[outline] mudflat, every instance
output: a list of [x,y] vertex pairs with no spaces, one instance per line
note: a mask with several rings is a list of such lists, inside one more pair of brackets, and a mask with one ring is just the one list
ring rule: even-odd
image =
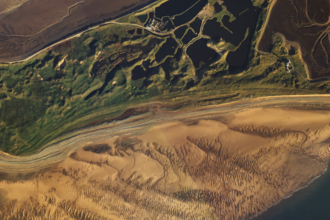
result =
[[[325,170],[330,156],[330,148],[327,140],[330,136],[329,115],[329,104],[325,101],[328,96],[262,98],[255,100],[247,100],[218,106],[205,107],[184,112],[166,112],[160,108],[152,116],[145,114],[127,119],[121,123],[103,124],[83,131],[32,156],[26,157],[14,157],[2,154],[0,188],[1,218],[15,216],[20,213],[27,218],[47,216],[51,219],[78,218],[99,219],[162,219],[166,218],[181,219],[243,219],[252,217],[306,185]],[[35,162],[39,168],[43,167],[43,171],[28,169]],[[14,164],[22,164],[25,159],[26,169]],[[61,153],[65,156],[62,161],[57,156]],[[57,151],[54,155],[49,154],[53,149]]]
[[153,2],[153,0],[123,0],[119,1],[113,0],[49,0],[36,0],[22,1],[3,0],[0,5],[0,61],[7,62],[20,60],[25,58],[52,43],[56,42],[64,37],[81,30],[85,29],[89,26],[99,23],[103,21],[113,19],[139,8],[149,3]]
[[273,2],[264,29],[264,31],[257,46],[258,49],[264,51],[269,51],[272,44],[272,37],[277,34],[286,40],[288,50],[292,47],[290,46],[297,47],[300,51],[302,60],[305,62],[308,69],[310,79],[312,80],[330,77],[329,52],[330,48],[329,33],[329,26],[330,22],[329,18],[330,12],[329,1],[325,0],[306,1],[294,0],[273,0]]

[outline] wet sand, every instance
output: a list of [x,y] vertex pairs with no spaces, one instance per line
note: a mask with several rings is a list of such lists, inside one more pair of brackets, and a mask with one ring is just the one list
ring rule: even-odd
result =
[[7,63],[18,62],[29,58],[48,47],[54,45],[58,42],[64,39],[76,36],[89,28],[123,16],[142,8],[156,1],[154,0],[123,0],[119,1],[113,0],[50,0],[46,1],[40,0],[19,1],[17,0],[11,3],[12,0],[3,0],[0,5],[0,62]]

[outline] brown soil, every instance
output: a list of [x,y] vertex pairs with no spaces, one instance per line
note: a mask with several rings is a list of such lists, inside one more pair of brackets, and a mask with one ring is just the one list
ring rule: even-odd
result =
[[251,217],[305,185],[311,180],[323,172],[330,156],[330,148],[327,142],[330,135],[329,112],[322,110],[303,110],[279,108],[259,108],[243,109],[220,117],[180,122],[173,122],[157,125],[140,135],[130,134],[113,138],[99,138],[99,142],[85,140],[85,146],[75,152],[71,152],[65,161],[24,181],[0,181],[0,219],[12,218],[23,219],[171,219],[216,219],[233,220]]
[[111,0],[51,0],[43,1],[45,0],[14,1],[11,5],[9,2],[13,0],[3,0],[0,5],[0,61],[7,62],[20,60],[25,58],[43,48],[51,43],[55,42],[66,36],[78,31],[86,28],[91,25],[99,23],[105,20],[109,20],[120,16],[153,1],[154,0],[123,0],[119,1]]
[[275,34],[280,34],[288,44],[295,42],[308,69],[310,79],[312,80],[330,77],[330,60],[328,55],[330,50],[330,42],[329,38],[330,22],[329,18],[330,14],[330,9],[329,1],[325,0],[306,1],[296,0],[273,0],[263,33],[257,46],[257,49],[268,52],[272,44],[272,36]]

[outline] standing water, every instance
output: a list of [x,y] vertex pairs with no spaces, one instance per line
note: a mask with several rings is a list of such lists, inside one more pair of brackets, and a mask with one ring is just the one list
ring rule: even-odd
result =
[[267,211],[252,219],[255,220],[330,220],[330,170],[329,168],[325,173],[318,178],[307,187],[300,190],[296,192],[290,197],[271,207]]

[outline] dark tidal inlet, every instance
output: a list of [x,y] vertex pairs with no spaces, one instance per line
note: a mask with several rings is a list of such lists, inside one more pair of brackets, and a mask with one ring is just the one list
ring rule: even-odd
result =
[[330,220],[330,172],[328,167],[327,171],[322,175],[311,183],[308,187],[302,189],[296,192],[290,197],[271,207],[267,211],[252,219],[255,220]]

